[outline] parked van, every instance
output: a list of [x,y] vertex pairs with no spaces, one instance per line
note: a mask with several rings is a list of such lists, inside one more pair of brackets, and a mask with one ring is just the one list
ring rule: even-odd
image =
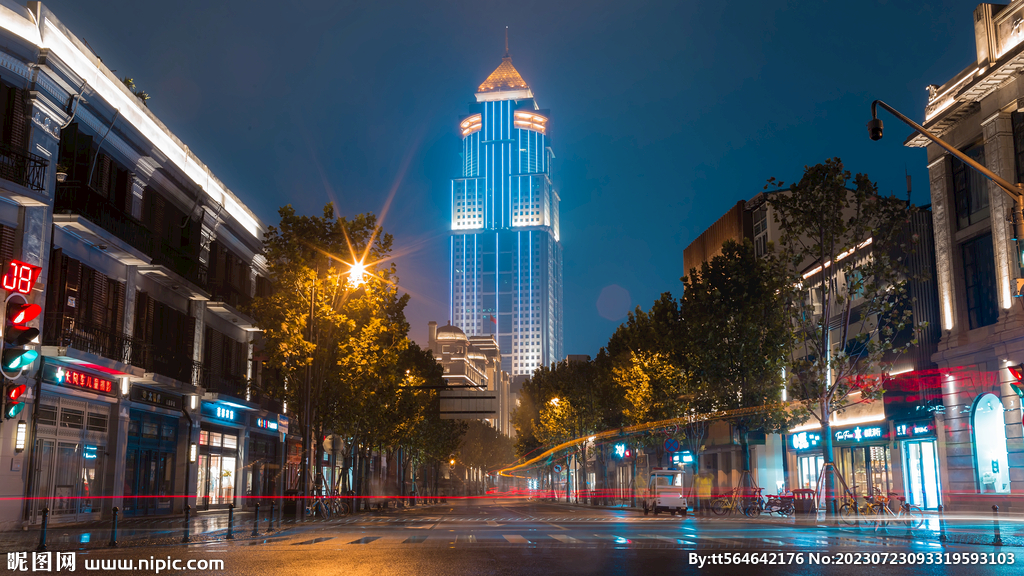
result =
[[651,471],[648,486],[643,499],[643,508],[645,516],[652,512],[656,516],[659,512],[666,511],[672,514],[678,513],[682,516],[686,515],[688,507],[683,479],[683,472],[679,470],[663,470],[655,469]]

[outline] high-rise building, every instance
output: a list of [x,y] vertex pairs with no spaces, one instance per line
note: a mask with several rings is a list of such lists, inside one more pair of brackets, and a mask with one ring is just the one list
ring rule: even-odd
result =
[[548,111],[539,108],[528,85],[513,65],[507,50],[501,63],[479,87],[469,114],[461,120],[462,152],[462,174],[451,182],[450,294],[449,298],[451,321],[470,335],[494,335],[501,351],[502,369],[515,377],[532,373],[535,368],[562,359],[562,256],[559,238],[559,198],[550,178],[550,161],[555,157],[550,145]]

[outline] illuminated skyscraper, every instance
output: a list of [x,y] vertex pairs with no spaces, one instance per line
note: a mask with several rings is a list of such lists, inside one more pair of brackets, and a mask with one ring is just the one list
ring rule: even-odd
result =
[[550,146],[548,112],[537,107],[531,90],[513,65],[507,51],[500,64],[479,87],[470,113],[460,123],[462,142],[462,175],[451,182],[450,311],[453,324],[461,327],[467,335],[496,335],[502,358],[502,369],[515,376],[533,373],[534,368],[562,359],[562,262],[558,216],[559,198],[550,180],[550,160],[555,158]]

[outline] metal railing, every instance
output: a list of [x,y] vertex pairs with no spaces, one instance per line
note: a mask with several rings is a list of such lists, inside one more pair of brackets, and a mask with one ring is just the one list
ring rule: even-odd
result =
[[250,303],[252,298],[246,289],[237,287],[223,279],[219,279],[210,281],[207,286],[208,291],[211,292],[211,300],[223,302],[232,306],[237,309],[241,309]]
[[141,365],[146,371],[163,375],[176,380],[198,386],[202,379],[202,364],[193,360],[190,352],[183,350],[160,349],[147,344]]
[[6,144],[0,144],[0,178],[16,183],[36,191],[41,191],[45,189],[45,176],[49,161],[41,157],[26,151],[15,150]]
[[207,392],[227,394],[239,398],[245,398],[247,386],[247,381],[244,376],[224,375],[209,369],[205,369],[203,375],[203,386]]
[[79,214],[143,253],[151,255],[153,251],[153,236],[143,223],[118,209],[105,198],[88,186],[80,182],[69,181],[58,185],[56,190],[54,210],[56,214],[65,213]]
[[155,264],[164,265],[181,276],[200,287],[205,289],[208,282],[208,267],[200,262],[197,254],[190,253],[187,249],[175,246],[163,239],[159,239],[155,244],[156,249],[150,253]]
[[70,347],[87,353],[99,355],[122,363],[135,365],[140,364],[146,346],[140,341],[115,330],[88,323],[76,322],[74,318],[58,315],[47,315],[44,320],[43,345],[49,346]]

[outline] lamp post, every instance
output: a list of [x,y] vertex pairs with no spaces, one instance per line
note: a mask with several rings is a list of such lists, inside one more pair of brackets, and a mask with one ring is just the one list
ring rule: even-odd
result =
[[1018,271],[1016,280],[1017,296],[1021,296],[1024,288],[1024,277],[1021,277],[1021,270],[1024,266],[1024,255],[1021,250],[1024,245],[1024,188],[1019,183],[1015,185],[994,173],[896,110],[880,100],[876,100],[871,103],[871,110],[872,118],[867,125],[870,138],[877,141],[881,139],[883,134],[883,122],[877,118],[877,105],[881,107],[942,148],[995,183],[1002,190],[1011,197],[1015,205],[1013,217],[1014,231],[1014,239],[1017,244],[1017,251],[1016,255]]

